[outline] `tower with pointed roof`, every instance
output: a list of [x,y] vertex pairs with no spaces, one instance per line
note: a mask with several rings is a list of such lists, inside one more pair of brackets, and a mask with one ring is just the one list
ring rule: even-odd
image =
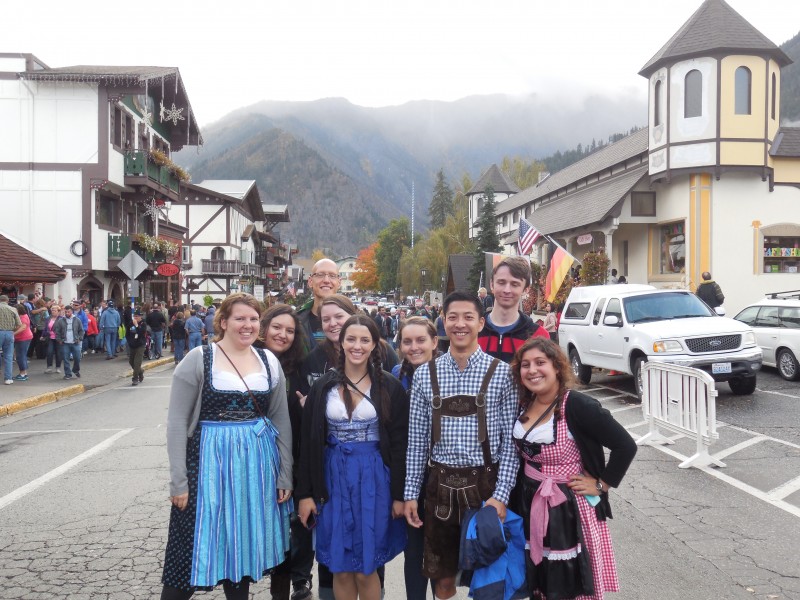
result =
[[491,185],[495,198],[498,203],[521,191],[519,187],[508,178],[499,168],[496,164],[492,164],[490,168],[485,171],[479,179],[466,193],[469,205],[469,219],[470,227],[469,234],[470,238],[476,238],[479,232],[477,225],[483,205],[485,190]]
[[767,180],[771,170],[770,147],[779,129],[780,69],[792,62],[784,52],[757,30],[723,0],[705,0],[699,8],[659,51],[645,65],[639,74],[649,79],[649,172],[652,180],[671,179],[680,173],[695,173],[699,167],[719,179],[723,171],[755,171]]

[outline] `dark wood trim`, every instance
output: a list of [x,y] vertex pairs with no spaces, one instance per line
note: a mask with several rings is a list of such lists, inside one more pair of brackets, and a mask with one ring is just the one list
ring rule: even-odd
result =
[[[670,146],[674,147],[692,145],[716,142],[719,144],[727,142],[744,143],[762,143],[770,147],[772,143],[768,138],[721,138],[717,139],[713,138],[703,138],[701,139],[677,142],[671,143]],[[661,149],[662,146],[648,153],[651,154]]]
[[230,236],[231,222],[230,205],[226,205],[226,244],[231,245],[231,234]]
[[241,250],[243,246],[238,246],[234,244],[228,244],[221,242],[207,242],[205,243],[189,243],[186,245],[190,245],[193,247],[220,247],[227,246]]
[[[666,158],[666,165],[665,172],[670,172],[670,154],[669,149],[671,137],[671,128],[672,124],[671,111],[671,66],[667,68],[667,107],[666,130],[666,148],[665,152]],[[648,168],[649,170],[649,163]]]
[[[769,58],[765,58],[765,92],[764,115],[764,137],[765,139],[769,138],[770,106],[769,105],[770,83],[770,63]],[[765,146],[764,151],[764,166],[768,167],[769,148]]]
[[675,169],[669,172],[669,179],[666,172],[661,172],[650,176],[650,181],[651,185],[661,180],[667,180],[667,183],[671,182],[672,176],[688,175],[706,173],[715,175],[718,180],[722,173],[731,172],[744,172],[757,174],[763,181],[767,181],[773,170],[762,166],[750,165],[743,165],[739,166],[733,165],[705,165]]
[[196,232],[196,233],[189,238],[187,242],[191,244],[193,241],[221,212],[225,210],[226,207],[224,205],[212,215]]
[[18,75],[16,73],[10,72],[0,72],[0,80],[16,80],[18,79]]
[[48,163],[26,162],[0,162],[0,170],[47,171],[79,171],[85,169],[88,165],[92,165],[96,163]]
[[721,98],[722,94],[721,85],[721,64],[722,58],[717,56],[716,63],[717,67],[716,88],[717,89],[716,98],[716,164],[720,166],[721,160]]

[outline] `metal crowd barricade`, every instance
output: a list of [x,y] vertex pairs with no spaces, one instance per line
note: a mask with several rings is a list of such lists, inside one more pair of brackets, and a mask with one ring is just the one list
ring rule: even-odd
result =
[[716,427],[716,409],[715,400],[718,393],[713,378],[707,373],[698,369],[683,366],[651,361],[644,364],[642,370],[643,393],[642,404],[644,418],[649,424],[649,432],[637,441],[638,445],[670,444],[675,443],[660,431],[666,430],[696,439],[696,453],[678,466],[681,468],[708,466],[712,464],[721,467],[726,465],[710,455],[709,448],[719,436]]

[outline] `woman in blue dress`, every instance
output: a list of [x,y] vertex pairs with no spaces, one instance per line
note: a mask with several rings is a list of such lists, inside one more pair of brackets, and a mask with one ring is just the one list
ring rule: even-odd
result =
[[374,320],[364,315],[354,315],[345,322],[339,334],[340,351],[338,368],[326,373],[315,382],[309,393],[303,415],[300,463],[296,493],[299,503],[298,515],[302,523],[310,528],[316,526],[316,558],[334,574],[334,593],[337,600],[379,600],[381,593],[377,569],[403,551],[406,541],[406,528],[403,519],[403,493],[408,432],[408,400],[401,384],[390,374],[382,370],[379,346],[380,335]]
[[190,598],[197,589],[211,589],[221,582],[227,599],[248,599],[249,583],[261,579],[267,572],[282,562],[289,547],[289,520],[292,483],[292,441],[284,378],[278,359],[268,351],[254,348],[260,329],[260,304],[252,295],[239,293],[226,297],[215,317],[216,338],[207,346],[192,349],[174,371],[167,426],[167,442],[170,465],[170,499],[172,506],[162,582],[162,600],[182,600]]

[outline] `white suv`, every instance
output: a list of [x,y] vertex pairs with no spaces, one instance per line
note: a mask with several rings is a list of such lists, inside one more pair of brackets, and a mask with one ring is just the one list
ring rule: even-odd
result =
[[763,364],[776,367],[780,375],[786,380],[793,381],[800,379],[800,364],[797,357],[800,356],[800,291],[769,294],[768,297],[745,308],[733,318],[750,326],[755,333],[757,344],[761,347],[763,354]]

